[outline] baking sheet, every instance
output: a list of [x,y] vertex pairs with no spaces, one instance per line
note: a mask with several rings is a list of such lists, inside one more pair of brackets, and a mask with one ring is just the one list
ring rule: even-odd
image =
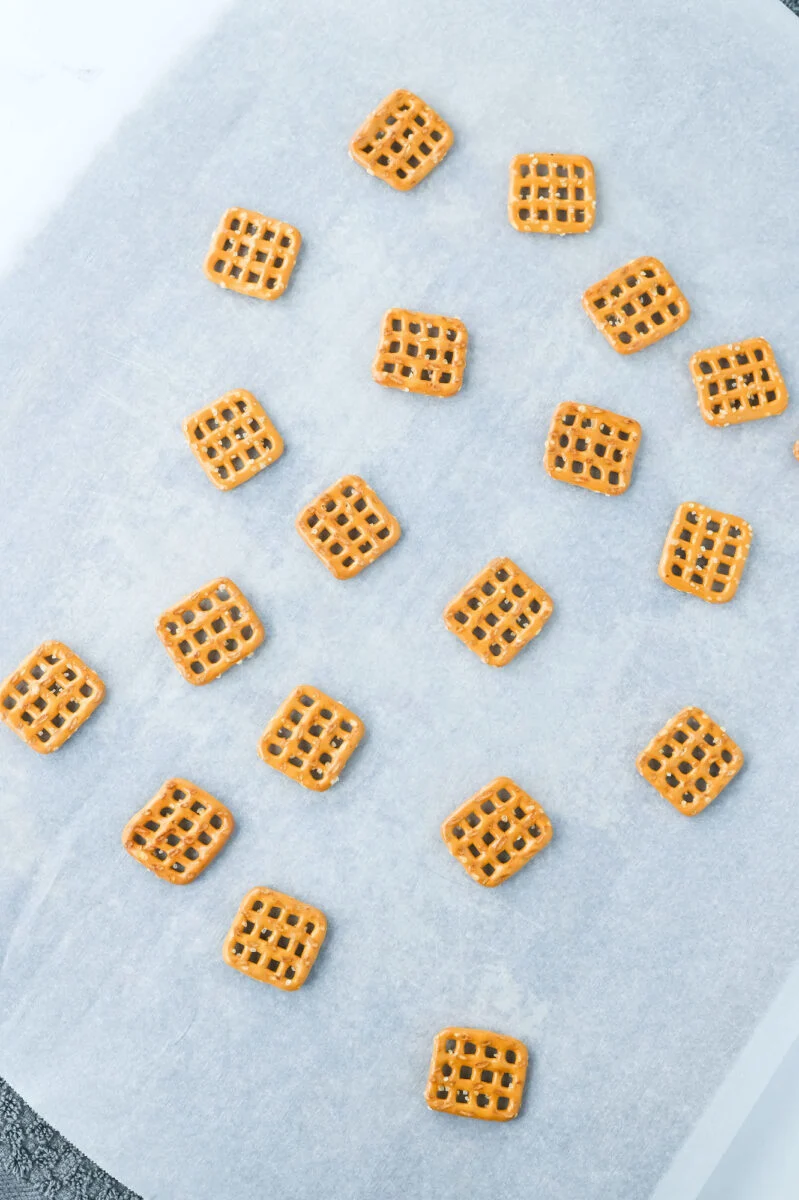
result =
[[[1,729],[0,1072],[53,1124],[145,1198],[473,1195],[633,1198],[648,1195],[796,959],[795,676],[789,657],[796,633],[795,416],[719,432],[701,423],[686,362],[695,349],[755,333],[769,338],[794,392],[799,375],[794,339],[797,161],[792,153],[799,33],[778,3],[496,4],[391,5],[380,0],[332,12],[318,5],[240,4],[110,145],[2,291],[2,671],[50,635],[70,643],[105,679],[109,695],[90,723],[55,757],[38,757]],[[431,1114],[421,1099],[433,1033],[451,1023],[485,1026],[525,1039],[534,1064],[520,1120],[498,1127]],[[190,777],[233,808],[239,829],[224,853],[191,888],[170,890],[128,858],[117,842],[124,822],[172,773]],[[464,798],[498,773],[513,775],[552,815],[556,838],[537,862],[495,893],[477,888],[439,842],[438,824]],[[242,894],[264,882],[324,908],[331,930],[308,986],[293,996],[259,986],[224,966],[219,946]],[[267,641],[256,657],[206,689],[186,686],[159,645],[152,625],[163,608],[223,572],[239,584],[266,621]],[[504,671],[490,672],[442,627],[443,605],[491,556],[508,553],[553,595],[556,612],[541,636]],[[635,753],[675,710],[698,702],[740,741],[748,762],[737,782],[697,821],[681,820],[634,772]],[[291,687],[303,681],[329,690],[363,717],[369,733],[334,791],[315,797],[262,765],[254,750],[261,728]],[[404,539],[378,564],[345,586],[329,576],[291,528],[300,506],[345,471],[363,474],[403,523]],[[539,465],[552,408],[566,397],[607,406],[640,419],[645,433],[630,492],[610,500],[553,482]],[[616,266],[647,252],[662,258],[693,304],[693,319],[675,336],[629,360],[616,356],[582,313],[580,292]],[[655,567],[674,507],[691,498],[748,518],[756,534],[743,586],[730,606],[708,606],[663,587]],[[395,194],[348,161],[345,144],[362,117],[394,85],[418,90],[455,128],[451,155],[414,193]],[[460,316],[471,333],[465,389],[442,403],[379,389],[368,372],[383,310],[394,304]],[[280,463],[229,496],[211,489],[180,434],[182,416],[234,386],[251,388],[286,436]],[[504,218],[507,164],[514,153],[544,148],[587,153],[598,169],[598,224],[585,238],[519,236]],[[291,220],[305,240],[288,293],[272,306],[228,294],[204,281],[200,265],[220,212],[236,203]]]

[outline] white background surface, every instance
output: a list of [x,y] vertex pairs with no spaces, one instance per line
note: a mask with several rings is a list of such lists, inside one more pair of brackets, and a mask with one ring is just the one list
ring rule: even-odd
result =
[[[0,153],[8,168],[0,203],[0,261],[9,264],[55,206],[101,142],[112,135],[122,115],[134,109],[144,93],[184,47],[205,30],[223,5],[212,3],[177,4],[162,0],[121,10],[84,2],[71,4],[67,15],[62,5],[10,6],[11,23],[0,59],[0,95],[4,119],[0,124]],[[786,1129],[796,1125],[799,1115],[796,1052],[786,1061],[730,1153],[706,1191],[707,1200],[789,1195],[789,1179]]]

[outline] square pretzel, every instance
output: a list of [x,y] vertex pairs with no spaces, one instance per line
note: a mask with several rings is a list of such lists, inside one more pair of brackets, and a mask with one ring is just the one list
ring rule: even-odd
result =
[[700,708],[688,707],[672,718],[639,755],[636,763],[639,773],[679,812],[691,817],[704,810],[721,792],[740,770],[744,761],[743,753],[722,727],[718,725]]
[[294,268],[302,240],[300,232],[289,224],[244,208],[230,208],[224,213],[214,234],[205,264],[205,272],[208,279],[222,287],[248,296],[265,300],[275,300],[285,291]]
[[450,1026],[435,1037],[425,1098],[430,1109],[461,1116],[493,1121],[506,1121],[514,1118],[519,1114],[528,1068],[528,1053],[524,1043],[514,1038],[484,1030]]
[[447,123],[418,97],[411,92],[399,89],[387,97],[367,118],[352,138],[349,150],[350,156],[370,174],[380,178],[397,190],[406,191],[416,186],[445,156],[453,144],[453,133]]
[[544,461],[545,468],[551,477],[603,494],[614,495],[625,492],[631,481],[633,467],[641,436],[641,427],[637,421],[598,407],[565,402],[555,409],[547,440]]
[[17,669],[0,684],[0,717],[26,744],[39,753],[50,753],[60,748],[92,714],[104,698],[105,686],[101,678],[64,644],[56,641],[46,641],[24,660]]
[[340,478],[327,492],[319,496],[301,512],[296,521],[296,528],[305,541],[337,579],[346,579],[357,575],[394,545],[400,537],[401,529],[399,523],[379,498],[359,476],[351,475]]
[[445,609],[444,620],[447,628],[489,665],[499,667],[506,665],[524,646],[539,634],[553,612],[553,603],[548,594],[508,558],[495,558],[477,575]]
[[227,842],[234,828],[233,818],[227,807],[198,786],[184,779],[174,778],[164,783],[152,799],[127,824],[122,835],[122,843],[127,852],[159,877],[173,884],[182,885],[190,883],[205,869]]
[[764,338],[751,338],[738,343],[723,345],[695,353],[690,360],[690,370],[697,390],[700,413],[708,424],[721,427],[777,415],[785,410],[789,396],[769,343]]
[[614,271],[607,277],[586,290],[582,298],[583,307],[593,322],[613,348],[620,354],[630,354],[641,350],[680,328],[690,317],[690,307],[685,297],[661,262],[653,257],[641,257]]
[[224,395],[217,401],[186,418],[183,424],[184,434],[194,455],[213,484],[220,490],[231,490],[260,472],[281,457],[284,447],[283,440],[262,407],[248,390],[235,390]]
[[186,597],[173,608],[162,614],[156,625],[157,633],[184,679],[195,685],[206,685],[236,664],[249,657],[265,639],[263,625],[243,594],[229,578],[220,577]]
[[461,320],[400,309],[391,309],[384,315],[379,346],[372,367],[373,379],[384,386],[437,397],[449,397],[457,393],[462,386],[468,342],[468,332]]
[[256,887],[247,894],[242,902],[223,946],[223,958],[229,965],[256,980],[268,983],[285,991],[294,991],[301,987],[310,973],[326,935],[327,927],[325,915],[316,908],[270,888]]
[[343,769],[362,738],[364,730],[363,723],[353,712],[317,689],[302,685],[292,692],[265,728],[258,745],[258,753],[265,762],[311,790],[323,792],[336,783]]
[[549,233],[562,235],[584,233],[591,229],[595,220],[596,197],[594,168],[590,160],[584,156],[537,153],[516,155],[511,161],[508,206],[508,215],[511,225],[519,231]]
[[664,583],[680,591],[694,594],[711,603],[726,603],[735,595],[745,566],[752,538],[752,527],[739,517],[689,502],[680,505],[677,509],[665,542],[659,566],[659,574]]
[[441,828],[442,837],[449,850],[472,878],[484,887],[495,887],[515,874],[550,842],[552,835],[551,822],[541,806],[508,777],[498,777],[465,802],[446,819]]

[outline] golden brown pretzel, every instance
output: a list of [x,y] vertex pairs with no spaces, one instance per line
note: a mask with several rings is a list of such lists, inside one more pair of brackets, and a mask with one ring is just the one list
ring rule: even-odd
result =
[[703,811],[720,793],[743,766],[744,756],[737,744],[702,710],[696,707],[688,707],[672,718],[639,755],[636,764],[639,772],[679,812],[691,816]]
[[517,155],[511,160],[508,205],[509,222],[519,231],[559,234],[580,234],[590,230],[595,220],[596,198],[594,169],[590,160],[580,155],[538,153]]
[[215,679],[231,667],[249,657],[265,639],[263,625],[245,597],[230,579],[221,576],[185,598],[173,608],[163,613],[156,624],[157,633],[184,679],[195,685],[203,685]]
[[229,965],[254,979],[271,984],[286,991],[296,990],[302,986],[311,970],[325,938],[327,927],[325,915],[316,908],[270,888],[256,887],[247,894],[242,902],[223,946],[223,957]]
[[544,460],[545,469],[552,477],[593,491],[610,495],[621,494],[628,488],[641,435],[641,427],[637,421],[601,408],[564,401],[555,409],[546,445]]
[[236,390],[225,394],[217,401],[184,419],[183,430],[192,451],[211,482],[220,490],[231,490],[260,472],[279,458],[284,450],[283,440],[262,407],[251,393],[245,390]]
[[265,762],[311,790],[326,791],[337,781],[341,772],[363,736],[364,725],[353,712],[317,689],[304,685],[293,691],[267,725],[259,741],[258,753]]
[[446,819],[441,828],[442,838],[450,851],[460,862],[469,875],[484,887],[495,887],[513,875],[550,842],[552,835],[552,825],[542,807],[509,777],[498,777],[461,805]]
[[430,1109],[491,1121],[506,1121],[514,1118],[519,1114],[528,1067],[528,1053],[524,1044],[515,1038],[480,1029],[451,1027],[441,1031],[435,1038],[425,1097]]
[[341,478],[327,491],[321,494],[298,515],[296,527],[301,536],[336,578],[345,579],[355,576],[393,546],[401,535],[399,522],[360,476],[350,475]]
[[784,411],[788,403],[788,392],[769,343],[764,338],[750,338],[741,342],[718,346],[695,353],[690,360],[690,370],[697,390],[700,413],[708,424],[721,427],[776,415]]
[[540,632],[552,613],[554,604],[548,594],[508,558],[495,558],[450,603],[444,611],[445,625],[488,665],[502,667]]
[[752,538],[752,527],[737,516],[687,501],[678,507],[666,538],[659,565],[659,574],[662,580],[676,590],[691,593],[711,603],[726,603],[735,595],[747,560]]
[[191,882],[205,869],[226,843],[234,828],[234,819],[226,806],[200,787],[182,778],[174,778],[165,782],[152,799],[127,824],[122,835],[122,844],[131,855],[159,877],[171,883],[181,885]]
[[292,226],[254,211],[238,208],[230,208],[223,215],[213,236],[205,264],[205,272],[208,279],[222,287],[252,297],[267,300],[276,300],[285,290],[294,268],[302,240],[300,232]]
[[350,156],[370,174],[380,178],[397,190],[409,190],[427,176],[444,157],[453,144],[453,133],[447,123],[417,96],[400,88],[391,94],[369,115],[350,142]]
[[17,669],[0,684],[0,717],[22,740],[39,753],[50,753],[60,748],[95,710],[105,696],[104,682],[68,646],[56,641],[46,641],[24,660]]
[[448,397],[457,393],[462,386],[468,343],[468,332],[459,319],[400,309],[390,309],[384,315],[379,346],[372,367],[373,379],[384,386],[437,397]]
[[609,276],[588,288],[582,298],[583,307],[593,322],[613,348],[620,354],[632,354],[652,344],[681,327],[690,317],[690,307],[687,300],[663,264],[654,257],[641,257],[612,272]]

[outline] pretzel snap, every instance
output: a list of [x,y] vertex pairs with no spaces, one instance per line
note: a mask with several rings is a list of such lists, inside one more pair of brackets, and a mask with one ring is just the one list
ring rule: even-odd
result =
[[508,1121],[519,1114],[528,1068],[528,1053],[524,1044],[517,1039],[485,1030],[457,1027],[443,1029],[435,1038],[425,1098],[430,1109],[461,1116],[493,1121]]
[[104,682],[77,655],[61,642],[45,641],[0,685],[0,718],[28,745],[39,753],[50,753],[60,748],[90,716],[102,701],[105,693]]

